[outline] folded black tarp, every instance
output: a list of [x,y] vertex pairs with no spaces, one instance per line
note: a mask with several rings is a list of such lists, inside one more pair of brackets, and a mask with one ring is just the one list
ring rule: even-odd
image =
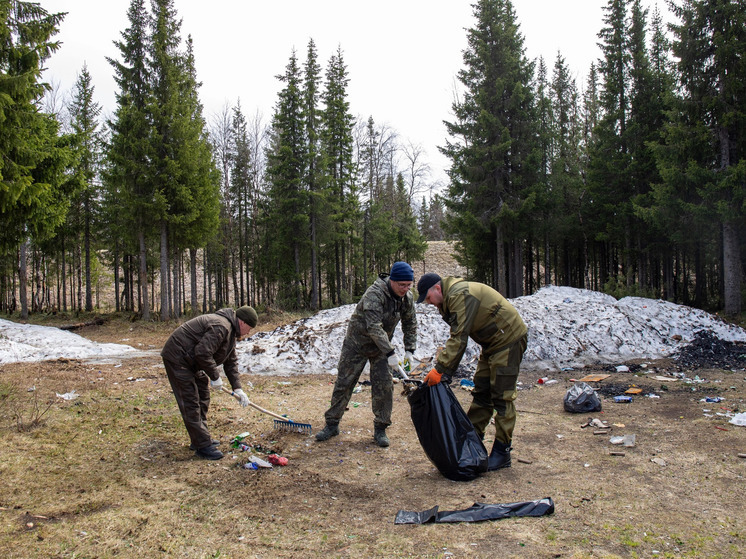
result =
[[395,524],[423,524],[431,522],[436,523],[477,522],[489,520],[496,520],[511,517],[537,517],[554,513],[554,503],[550,497],[537,500],[504,504],[486,504],[476,503],[467,509],[458,511],[438,511],[439,506],[421,512],[400,510],[396,515]]
[[408,400],[411,407],[411,417],[419,440],[427,456],[440,472],[449,479],[456,481],[470,481],[487,470],[488,456],[484,445],[457,399],[448,385],[443,382],[430,387],[424,383],[408,395]]

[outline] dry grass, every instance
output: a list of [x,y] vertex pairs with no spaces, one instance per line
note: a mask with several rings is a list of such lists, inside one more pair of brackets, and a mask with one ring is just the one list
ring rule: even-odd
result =
[[[156,359],[129,360],[119,366],[67,361],[0,366],[0,546],[8,557],[494,557],[737,557],[746,555],[746,520],[742,514],[745,461],[736,455],[746,451],[746,428],[729,425],[724,418],[704,418],[699,398],[713,394],[725,395],[724,408],[745,407],[744,372],[700,371],[710,381],[694,388],[674,383],[659,401],[639,397],[632,404],[618,405],[606,401],[602,417],[621,426],[614,433],[636,433],[637,447],[625,450],[625,456],[609,456],[609,440],[579,427],[589,416],[564,413],[561,401],[573,371],[554,375],[561,383],[536,388],[534,374],[524,371],[520,380],[532,388],[520,392],[513,467],[465,483],[449,482],[428,462],[413,431],[406,399],[396,391],[390,449],[379,449],[373,442],[369,390],[356,394],[342,424],[343,434],[327,443],[316,443],[310,435],[274,431],[271,417],[239,408],[228,395],[215,394],[209,418],[213,435],[220,438],[225,452],[232,437],[247,430],[258,457],[274,450],[289,459],[289,466],[254,472],[241,468],[248,455],[238,452],[214,463],[195,459],[162,369]],[[320,428],[333,380],[331,376],[252,377],[251,399],[266,407]],[[552,497],[557,505],[554,516],[457,525],[396,526],[392,523],[398,510],[463,509],[476,502],[503,503]],[[20,408],[26,417],[52,403],[38,424],[19,430],[15,416]],[[127,332],[147,345],[157,345],[171,329],[146,334]],[[613,383],[652,385],[645,377],[613,375]],[[75,389],[81,396],[69,402],[55,396]],[[468,406],[469,393],[456,389],[457,397]],[[102,325],[101,338],[117,338]],[[650,461],[652,457],[665,460],[665,467]]]

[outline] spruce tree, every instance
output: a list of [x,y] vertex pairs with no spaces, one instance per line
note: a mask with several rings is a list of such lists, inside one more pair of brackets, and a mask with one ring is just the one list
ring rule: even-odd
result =
[[[126,261],[130,260],[127,255],[137,254],[137,264],[140,310],[142,320],[150,320],[150,301],[148,285],[148,257],[154,225],[157,221],[154,203],[155,193],[151,164],[154,154],[151,139],[153,133],[150,112],[152,101],[152,85],[149,78],[148,53],[149,49],[148,16],[143,0],[131,0],[127,15],[130,26],[121,33],[122,40],[115,42],[122,60],[107,59],[114,69],[114,77],[119,89],[116,94],[117,106],[113,118],[109,121],[110,137],[107,147],[106,195],[109,226],[114,238],[122,239],[122,249]],[[134,310],[133,277],[124,278],[130,283],[126,293],[128,310]]]
[[475,278],[495,286],[505,295],[511,297],[520,294],[523,267],[520,263],[525,235],[518,217],[525,199],[526,191],[535,181],[536,163],[531,161],[535,154],[535,116],[532,83],[533,65],[525,57],[522,36],[519,31],[513,6],[509,0],[480,0],[473,6],[477,24],[467,31],[468,46],[464,53],[464,68],[458,72],[458,79],[465,88],[463,99],[452,104],[456,120],[445,124],[451,139],[441,150],[452,162],[448,204],[452,212],[448,227],[459,240],[462,251],[460,261],[469,268]]
[[82,233],[85,275],[85,310],[90,313],[93,309],[91,277],[91,243],[96,236],[101,194],[99,177],[102,143],[98,126],[101,107],[94,99],[94,86],[86,65],[85,64],[76,81],[73,97],[69,107],[71,122],[75,140],[76,162],[72,171],[79,186],[75,202],[79,208],[82,224],[78,232]]

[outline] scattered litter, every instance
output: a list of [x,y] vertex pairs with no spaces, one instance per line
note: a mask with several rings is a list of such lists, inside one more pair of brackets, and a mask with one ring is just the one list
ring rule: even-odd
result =
[[660,458],[656,457],[655,457],[651,459],[651,462],[655,463],[661,466],[665,466],[667,465],[666,461]]
[[554,504],[551,498],[545,498],[534,501],[520,502],[505,504],[490,504],[476,503],[467,509],[450,511],[439,511],[437,505],[422,512],[399,510],[395,518],[395,524],[454,523],[459,522],[479,522],[487,520],[496,520],[513,517],[537,517],[554,514]]
[[280,456],[276,454],[271,454],[268,456],[268,460],[272,465],[285,466],[288,464],[288,459],[285,457]]
[[632,401],[632,397],[630,396],[619,395],[614,397],[614,402],[617,403],[631,403]]
[[79,394],[74,390],[71,391],[63,394],[57,393],[56,394],[57,397],[62,398],[65,400],[73,400],[77,398],[78,398]]
[[353,389],[353,393],[356,394],[362,392],[362,386],[358,385]]
[[623,445],[626,447],[634,447],[636,443],[636,435],[634,434],[625,434],[623,437]]
[[31,387],[27,389],[27,392],[34,392],[36,390],[35,386],[31,386]]
[[670,377],[662,376],[658,375],[653,377],[656,381],[657,380],[665,382],[674,382],[680,379]]
[[266,468],[273,468],[272,464],[264,460],[253,455],[252,454],[249,458],[249,463],[251,463],[255,464],[259,467]]
[[258,470],[258,466],[256,463],[250,462],[248,462],[242,466],[244,467],[242,468],[247,469],[254,470]]
[[[532,461],[530,460],[525,459],[521,458],[516,458],[517,462],[527,464],[532,464]],[[743,456],[746,457],[746,455]]]
[[573,413],[580,413],[597,412],[601,411],[602,407],[600,399],[592,387],[584,382],[578,382],[568,389],[564,398],[564,410]]
[[637,387],[631,387],[625,391],[625,394],[638,394],[642,393],[642,389]]
[[601,420],[597,418],[590,418],[585,424],[581,425],[581,428],[589,427],[593,427],[601,429],[609,429],[607,422]]
[[737,456],[740,458],[742,458],[746,459],[746,453],[739,453]]
[[618,365],[620,366],[616,366],[616,371],[619,372],[629,372],[629,367],[625,365]]
[[607,374],[590,374],[578,380],[581,382],[598,382],[603,380],[609,377],[611,375]]
[[608,453],[612,456],[625,456],[625,452],[621,451],[611,451]]
[[465,390],[470,391],[474,389],[475,385],[473,381],[468,379],[461,379],[459,385],[461,388]]
[[718,403],[723,401],[725,399],[721,397],[707,397],[702,399],[701,398],[700,402],[714,403]]
[[612,436],[609,441],[611,444],[615,445],[619,445],[623,444],[624,440],[624,436]]
[[660,397],[661,396],[652,393],[648,393],[647,395],[646,393],[646,397],[653,399],[659,399]]

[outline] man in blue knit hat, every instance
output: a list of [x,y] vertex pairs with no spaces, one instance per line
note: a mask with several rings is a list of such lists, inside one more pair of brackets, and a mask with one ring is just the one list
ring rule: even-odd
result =
[[416,320],[413,296],[411,292],[414,277],[412,267],[405,262],[395,262],[388,274],[380,274],[378,279],[368,288],[356,307],[349,321],[338,364],[338,373],[331,399],[331,405],[325,414],[326,427],[315,435],[318,441],[325,441],[339,434],[338,425],[351,398],[353,391],[366,364],[370,362],[370,374],[375,443],[382,447],[390,446],[385,429],[390,425],[393,402],[393,382],[392,371],[398,367],[400,360],[391,342],[395,328],[401,320],[406,360],[411,360],[416,347]]

